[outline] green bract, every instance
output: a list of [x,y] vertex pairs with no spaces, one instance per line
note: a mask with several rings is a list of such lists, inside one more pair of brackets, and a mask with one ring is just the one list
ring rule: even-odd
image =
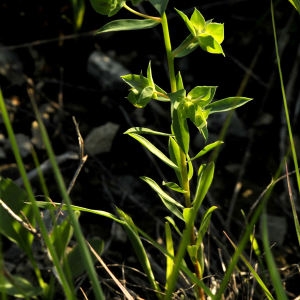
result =
[[111,16],[115,15],[123,6],[126,1],[122,0],[90,0],[92,6],[95,11],[100,14],[105,15],[110,17]]
[[181,16],[191,34],[173,51],[174,57],[182,57],[187,55],[193,51],[199,46],[205,51],[210,53],[217,54],[224,54],[221,44],[224,39],[224,25],[219,23],[212,22],[212,20],[205,21],[203,15],[195,8],[193,13],[190,19],[181,10],[177,10],[178,14]]
[[122,76],[121,77],[131,88],[128,96],[128,100],[137,108],[142,108],[146,106],[152,99],[163,101],[168,101],[168,98],[166,92],[158,86],[154,84],[153,78],[152,77],[151,64],[149,63],[147,71],[147,77],[144,77],[141,73],[140,75],[136,74],[130,74]]

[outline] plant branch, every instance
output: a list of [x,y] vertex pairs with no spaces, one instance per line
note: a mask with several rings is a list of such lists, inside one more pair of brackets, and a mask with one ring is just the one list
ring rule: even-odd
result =
[[144,14],[135,10],[130,7],[125,3],[124,3],[123,7],[129,11],[130,12],[138,16],[146,19],[150,19],[158,22],[161,22],[161,18],[160,17],[156,17]]

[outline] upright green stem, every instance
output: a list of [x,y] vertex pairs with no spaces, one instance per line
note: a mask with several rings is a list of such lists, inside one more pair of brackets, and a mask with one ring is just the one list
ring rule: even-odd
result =
[[174,57],[172,53],[172,48],[171,44],[169,31],[167,17],[165,13],[163,13],[161,20],[162,27],[165,46],[166,51],[167,59],[169,74],[169,78],[170,82],[171,92],[175,92],[177,90],[176,83],[176,79],[174,65]]
[[[166,292],[166,299],[169,299],[171,296],[175,287],[181,263],[184,257],[186,251],[187,245],[194,245],[196,242],[196,237],[194,231],[194,222],[187,222],[185,230],[177,253],[174,262],[174,268],[170,278],[167,279],[169,288]],[[169,31],[167,18],[165,12],[162,16],[161,22],[162,26],[167,59],[171,92],[177,92],[177,87],[174,64],[174,56],[172,52],[172,48],[171,44]],[[187,156],[181,148],[180,153],[180,158],[181,162],[180,166],[182,181],[182,188],[186,191],[184,195],[185,201],[185,205],[188,209],[192,206],[189,180],[188,175],[188,171]],[[194,269],[196,276],[200,279],[202,279],[202,272],[199,261],[194,263]],[[199,287],[197,292],[200,299],[204,299],[204,295],[203,290]]]

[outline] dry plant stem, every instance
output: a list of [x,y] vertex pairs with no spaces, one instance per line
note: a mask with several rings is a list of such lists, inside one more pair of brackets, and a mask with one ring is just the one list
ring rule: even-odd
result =
[[79,165],[69,185],[69,186],[67,191],[69,195],[71,191],[81,170],[88,157],[88,155],[85,155],[84,152],[84,142],[80,133],[78,124],[76,121],[75,117],[72,118],[74,123],[78,139],[79,147],[79,158],[80,160]]
[[27,230],[31,232],[32,234],[40,236],[38,232],[28,221],[26,222],[22,219],[10,209],[10,207],[6,205],[4,201],[1,198],[0,200],[0,204],[5,211],[15,220],[19,223]]
[[116,284],[120,289],[123,293],[125,298],[129,300],[134,300],[134,299],[126,289],[115,276],[110,270],[108,267],[102,259],[89,243],[87,241],[87,244],[90,250],[100,263],[105,270]]

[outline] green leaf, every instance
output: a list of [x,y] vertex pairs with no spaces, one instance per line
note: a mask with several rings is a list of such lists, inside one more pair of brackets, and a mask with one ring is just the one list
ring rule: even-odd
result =
[[[144,89],[148,87],[152,88],[152,97],[153,99],[166,102],[167,101],[169,101],[169,99],[166,92],[158,86],[156,85],[155,84],[153,88],[153,81],[151,78],[149,79],[141,74],[129,74],[121,76],[122,80],[128,84],[131,88],[132,93],[134,94],[137,99],[138,95],[142,93]],[[148,74],[149,76],[149,72],[148,70]]]
[[193,24],[189,19],[187,15],[181,11],[175,8],[175,9],[177,12],[181,17],[186,25],[188,29],[194,37],[196,35],[196,31]]
[[115,20],[110,22],[106,24],[97,31],[97,34],[106,33],[108,32],[121,31],[140,30],[152,28],[161,23],[157,21],[150,19],[122,19],[118,20]]
[[191,34],[177,47],[177,48],[172,51],[173,54],[175,58],[178,58],[186,56],[191,53],[196,49],[200,46],[199,45],[196,38]]
[[214,149],[224,143],[223,141],[218,141],[214,142],[205,146],[205,147],[192,158],[190,159],[191,161],[196,159],[206,154]]
[[[54,245],[57,254],[60,259],[63,258],[66,253],[66,250],[69,243],[73,235],[73,226],[71,225],[70,218],[69,216],[66,216],[61,223],[54,224],[52,230],[49,235],[51,243]],[[75,211],[73,212],[77,219],[79,218],[80,213],[79,211]],[[64,214],[68,214],[65,211]]]
[[187,156],[188,172],[188,180],[191,180],[193,177],[194,172],[194,168],[192,163],[189,157],[190,156]]
[[196,264],[198,261],[198,247],[195,245],[188,245],[187,250],[190,258],[193,264]]
[[[25,191],[19,187],[10,179],[5,179],[0,177],[0,198],[11,212],[15,214],[21,221],[24,220],[21,214],[21,211],[26,217],[26,222],[30,222],[30,225],[35,226],[35,219],[33,215],[32,207],[26,205],[25,202],[27,199],[27,195]],[[28,254],[32,253],[31,246],[34,238],[33,234],[26,229],[14,218],[10,215],[8,211],[2,206],[0,206],[0,233],[10,240],[15,243]]]
[[[174,137],[170,137],[169,140],[168,147],[169,151],[169,155],[172,161],[178,166],[181,164],[181,156],[180,152],[181,152],[180,148],[178,144],[175,140]],[[179,169],[179,167],[175,172],[178,180],[181,186],[182,186],[182,175]]]
[[169,0],[149,0],[149,1],[153,6],[159,13],[161,15],[165,12],[168,4]]
[[184,193],[183,194],[187,192],[183,189],[177,184],[173,182],[164,182],[164,180],[162,184],[172,190],[180,193]]
[[159,285],[157,283],[155,279],[149,259],[138,232],[139,231],[137,227],[130,216],[120,209],[117,208],[117,211],[120,217],[124,222],[124,227],[127,233],[132,245],[135,252],[139,260],[139,261],[143,268],[145,273],[146,273],[147,277],[151,284],[153,289],[156,291],[160,291]]
[[289,0],[289,1],[294,7],[298,12],[300,15],[300,0]]
[[206,106],[205,105],[205,109],[209,110],[209,114],[220,112],[228,111],[234,109],[243,105],[252,100],[251,98],[241,97],[229,97],[221,100],[216,101],[211,103]]
[[180,72],[179,71],[176,77],[176,84],[177,90],[184,90],[184,86],[182,77]]
[[190,139],[189,130],[186,118],[184,117],[179,109],[175,109],[174,111],[173,109],[172,124],[172,131],[175,136],[177,142],[180,147],[185,154],[188,154],[189,148]]
[[90,0],[91,5],[96,12],[100,14],[105,15],[110,17],[114,15],[122,8],[126,1],[124,0]]
[[202,203],[202,202],[206,195],[209,189],[213,179],[214,171],[214,164],[215,163],[211,162],[210,163],[201,165],[198,172],[197,186],[196,191],[193,202],[193,206],[196,211],[198,211]]
[[189,117],[191,120],[202,134],[206,140],[207,138],[207,121],[209,113],[209,110],[205,110],[199,105],[194,105],[190,107],[188,113]]
[[201,34],[201,36],[197,37],[198,42],[200,47],[205,51],[209,53],[216,54],[224,54],[223,50],[221,46],[214,37],[208,34],[204,33],[205,34]]
[[128,135],[129,135],[135,139],[140,143],[148,150],[153,154],[163,161],[165,163],[172,168],[176,170],[178,169],[178,166],[174,164],[174,162],[170,159],[162,152],[148,140],[142,136],[136,133],[128,133]]
[[[82,253],[80,248],[77,243],[72,249],[70,252],[68,252],[64,261],[64,266],[65,270],[67,265],[68,266],[73,279],[75,279],[87,270],[84,269],[86,268],[85,264],[81,261],[81,257]],[[94,249],[98,254],[101,254],[104,248],[104,241],[98,238],[94,238],[90,240],[89,239],[89,243]],[[94,264],[97,260],[95,256],[92,256],[92,257]]]
[[169,216],[166,216],[165,218],[169,223],[170,224],[171,224],[179,236],[182,236],[182,234],[180,230],[176,224],[173,218]]
[[147,70],[147,74],[148,84],[153,88],[151,89],[155,90],[155,84],[152,76],[151,61],[148,64]]
[[168,222],[165,222],[165,231],[166,247],[167,253],[170,255],[166,255],[166,281],[165,290],[168,290],[168,280],[167,280],[171,274],[173,270],[174,264],[174,259],[171,257],[174,257],[174,247],[170,225]]
[[198,104],[202,106],[206,105],[212,101],[215,95],[215,94],[217,87],[218,86],[196,86],[187,94],[187,98],[193,102],[194,104]]
[[153,95],[153,88],[149,86],[148,86],[139,92],[136,90],[131,90],[127,98],[134,106],[138,108],[142,108],[146,106],[152,99]]
[[200,10],[194,9],[194,11],[190,19],[191,23],[192,23],[195,30],[195,35],[199,35],[200,34],[205,30],[206,30],[206,25],[205,20],[203,16],[199,11]]
[[211,36],[220,44],[223,42],[224,38],[224,25],[219,23],[211,22],[212,23],[208,23],[205,29],[205,33]]
[[171,212],[180,219],[184,219],[183,218],[182,214],[178,208],[183,208],[182,204],[181,204],[170,196],[164,191],[161,188],[154,180],[148,177],[143,176],[143,177],[140,178],[145,181],[157,194],[159,196],[163,203],[168,209]]
[[[9,276],[5,276],[1,275],[2,279],[0,283],[0,293],[8,296],[12,296],[15,298],[13,299],[18,298],[37,299],[38,296],[41,296],[43,291],[42,288],[33,286],[31,282],[29,282],[26,278],[9,274]],[[0,271],[3,272],[3,270]]]
[[141,135],[145,134],[154,135],[165,136],[169,137],[172,136],[171,134],[158,131],[153,130],[148,128],[142,127],[133,127],[124,132],[124,134],[126,134],[135,133]]
[[206,211],[201,221],[198,232],[197,237],[196,244],[199,248],[200,247],[203,240],[205,234],[207,233],[211,218],[212,214],[218,207],[216,206],[212,206]]

